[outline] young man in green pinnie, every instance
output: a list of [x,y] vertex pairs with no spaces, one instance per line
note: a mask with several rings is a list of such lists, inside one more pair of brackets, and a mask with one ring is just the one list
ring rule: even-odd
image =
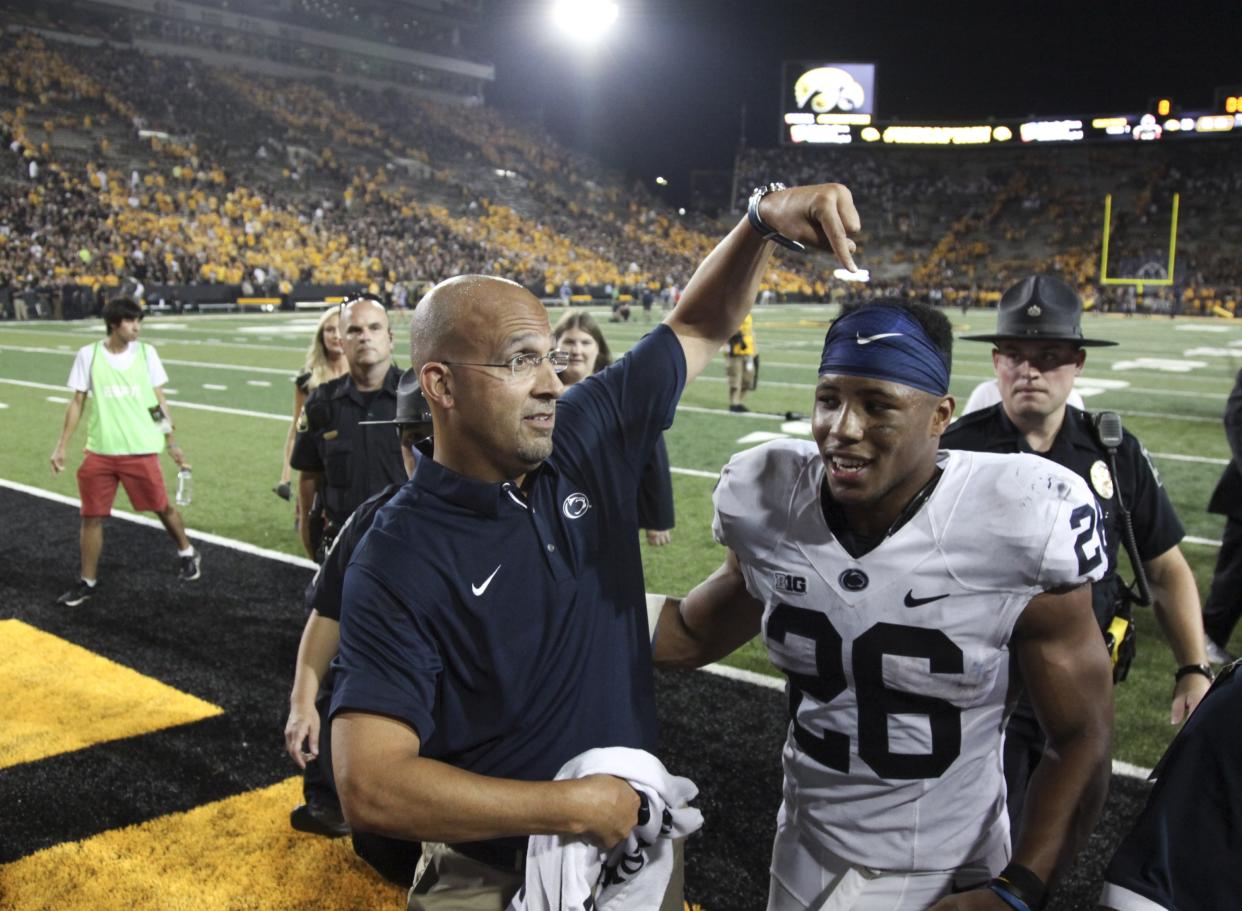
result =
[[200,578],[201,557],[187,539],[183,518],[168,497],[158,455],[165,447],[179,468],[187,467],[183,450],[174,442],[167,401],[162,388],[169,380],[155,349],[137,340],[144,311],[131,299],[118,298],[106,303],[103,312],[108,338],[81,348],[77,355],[67,384],[74,394],[68,406],[60,437],[50,458],[53,475],[65,469],[65,447],[80,421],[88,392],[93,400],[89,413],[85,457],[77,473],[81,504],[81,576],[77,584],[58,599],[59,604],[76,607],[96,593],[98,564],[103,542],[103,519],[110,515],[118,484],[124,485],[134,510],[154,512],[178,547],[179,578],[186,582]]

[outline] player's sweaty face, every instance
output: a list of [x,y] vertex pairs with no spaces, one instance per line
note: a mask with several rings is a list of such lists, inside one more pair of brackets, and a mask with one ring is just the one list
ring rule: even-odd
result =
[[817,389],[811,429],[826,467],[827,484],[833,497],[846,508],[865,507],[868,516],[886,528],[933,473],[940,428],[934,427],[937,397],[905,385],[862,377],[828,374],[821,377]]

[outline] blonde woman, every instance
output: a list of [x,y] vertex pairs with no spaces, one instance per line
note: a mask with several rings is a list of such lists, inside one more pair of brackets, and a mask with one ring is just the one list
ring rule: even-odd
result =
[[[662,433],[657,439],[651,458],[643,471],[637,502],[639,526],[645,530],[647,543],[651,546],[663,546],[670,543],[675,518],[669,459]],[[608,367],[613,360],[609,347],[595,319],[585,310],[568,310],[553,329],[556,346],[570,355],[570,365],[559,375],[563,384],[569,386]]]
[[344,355],[344,348],[339,329],[339,307],[331,307],[324,311],[319,320],[315,334],[308,349],[302,372],[295,379],[293,415],[286,438],[283,451],[283,465],[279,483],[273,488],[274,492],[284,500],[292,499],[290,458],[302,409],[310,392],[318,386],[348,372],[348,364]]

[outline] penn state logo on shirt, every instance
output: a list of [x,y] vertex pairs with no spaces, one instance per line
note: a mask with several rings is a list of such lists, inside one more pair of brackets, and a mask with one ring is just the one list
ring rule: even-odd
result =
[[576,492],[571,494],[563,501],[562,508],[563,515],[569,519],[577,519],[582,517],[591,507],[591,503],[585,494],[580,492]]
[[840,586],[847,591],[854,592],[860,591],[866,588],[869,584],[869,577],[861,569],[851,568],[841,573],[838,580]]

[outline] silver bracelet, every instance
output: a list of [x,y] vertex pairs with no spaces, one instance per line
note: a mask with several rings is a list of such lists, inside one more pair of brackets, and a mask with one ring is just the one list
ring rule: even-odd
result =
[[755,188],[749,200],[747,215],[750,225],[765,240],[770,240],[797,252],[806,252],[805,245],[782,234],[765,223],[759,215],[759,205],[762,199],[770,193],[787,189],[782,182],[771,182]]

